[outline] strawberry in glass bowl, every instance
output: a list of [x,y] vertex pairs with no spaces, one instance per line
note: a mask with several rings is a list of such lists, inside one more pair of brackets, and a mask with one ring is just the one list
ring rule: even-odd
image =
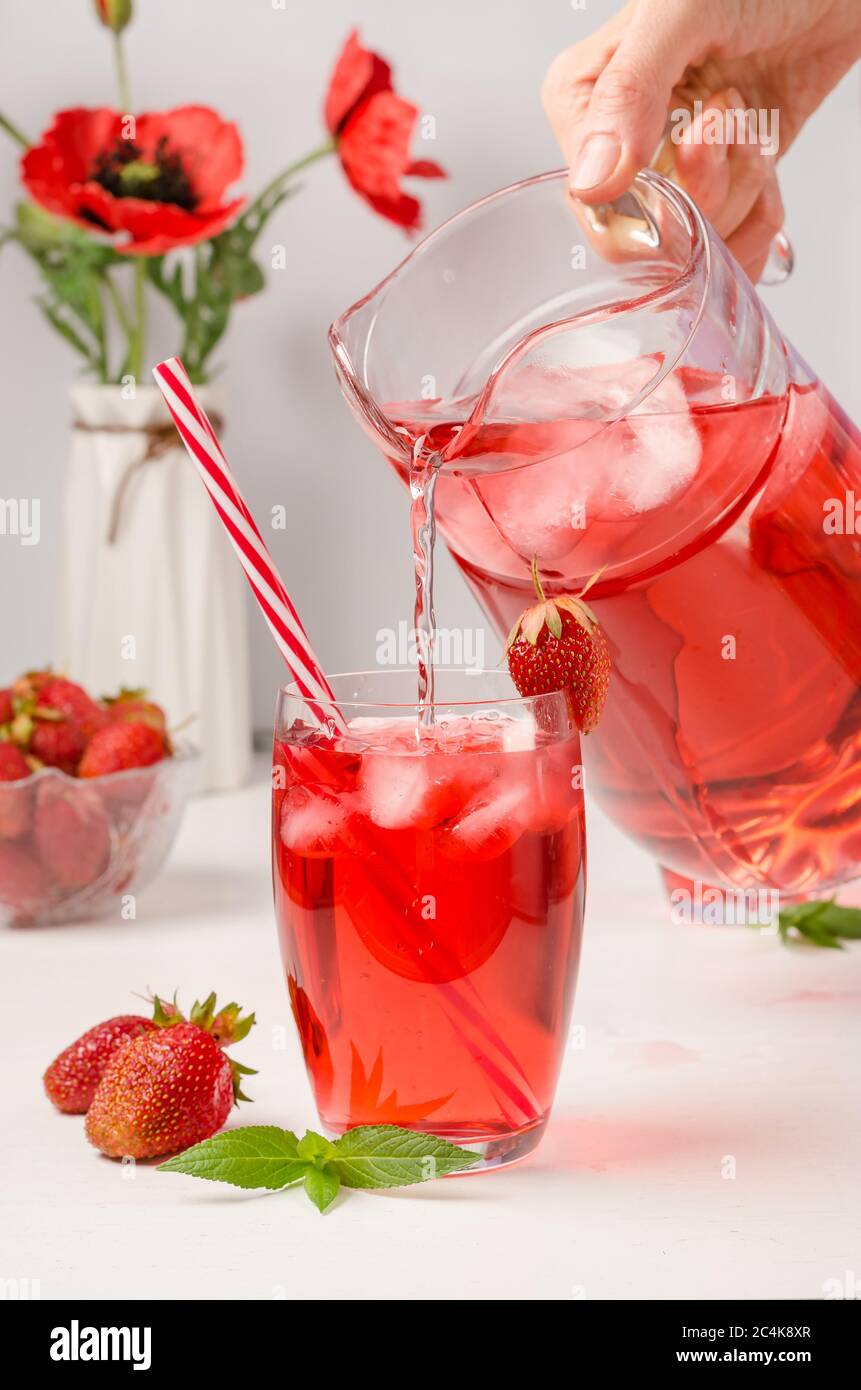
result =
[[122,691],[114,698],[97,700],[74,681],[50,671],[28,672],[0,693],[0,920],[18,925],[68,922],[114,913],[121,918],[134,917],[134,896],[154,877],[171,848],[190,789],[190,772],[198,755],[192,747],[172,742],[163,711],[141,691]]

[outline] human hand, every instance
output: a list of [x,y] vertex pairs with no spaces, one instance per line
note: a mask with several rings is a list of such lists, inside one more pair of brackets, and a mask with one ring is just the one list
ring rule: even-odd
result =
[[[611,201],[628,187],[639,169],[652,162],[667,133],[669,112],[702,102],[702,109],[688,124],[678,143],[666,143],[665,154],[672,150],[674,176],[710,220],[754,282],[760,277],[775,233],[783,226],[784,213],[775,167],[806,120],[861,53],[861,4],[856,0],[694,0],[633,0],[595,33],[560,54],[549,68],[542,93],[546,112],[570,168],[572,189],[578,197],[591,204]],[[761,113],[773,143],[704,143],[703,130],[717,113],[742,109]]]

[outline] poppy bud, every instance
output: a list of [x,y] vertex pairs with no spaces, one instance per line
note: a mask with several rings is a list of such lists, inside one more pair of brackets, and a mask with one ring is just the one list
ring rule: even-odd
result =
[[132,0],[94,0],[95,9],[101,22],[115,33],[119,33],[125,28],[132,18]]

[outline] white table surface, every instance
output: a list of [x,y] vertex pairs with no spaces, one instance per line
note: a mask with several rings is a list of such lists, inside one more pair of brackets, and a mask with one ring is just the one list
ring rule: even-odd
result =
[[822,1297],[825,1281],[861,1275],[859,1068],[861,951],[790,950],[750,929],[672,925],[651,863],[591,810],[588,922],[575,1015],[577,1046],[569,1046],[551,1127],[535,1156],[509,1171],[392,1193],[350,1193],[322,1218],[300,1191],[260,1195],[103,1160],[84,1140],[81,1118],[58,1116],[42,1094],[40,1074],[59,1049],[101,1018],[140,1007],[132,991],[179,989],[186,1003],[211,989],[256,1008],[259,1021],[240,1054],[261,1073],[248,1081],[256,1101],[229,1122],[314,1126],[315,1116],[287,1003],[270,903],[266,768],[260,763],[256,784],[242,791],[192,803],[172,857],[158,881],[139,898],[137,922],[1,931],[4,1135],[0,1147],[0,1278],[38,1279],[42,1298],[573,1299]]

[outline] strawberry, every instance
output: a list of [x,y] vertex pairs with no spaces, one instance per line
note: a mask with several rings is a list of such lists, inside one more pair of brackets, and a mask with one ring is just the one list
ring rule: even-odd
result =
[[[0,840],[18,839],[26,833],[29,828],[31,817],[31,787],[0,788]],[[16,783],[30,776],[31,770],[22,752],[11,743],[0,741],[0,783]]]
[[164,710],[156,703],[148,699],[146,690],[141,688],[135,689],[123,687],[117,696],[105,698],[108,720],[112,723],[138,722],[148,724],[162,735],[163,740],[167,741],[167,722]]
[[63,716],[55,721],[42,718],[37,716],[32,722],[32,732],[29,739],[29,753],[44,765],[58,768],[71,776],[75,775],[87,741],[80,726]]
[[[196,1004],[188,1022],[177,1012],[168,1013],[156,998],[156,1030],[130,1040],[107,1063],[86,1118],[85,1131],[91,1144],[110,1157],[152,1158],[180,1151],[213,1135],[224,1125],[233,1104],[248,1098],[241,1093],[240,1078],[250,1070],[226,1057],[211,1031],[215,1015],[215,998],[212,994],[202,1005]],[[232,1041],[246,1034],[254,1022],[253,1014],[240,1022],[233,1018]]]
[[21,750],[12,743],[0,740],[0,781],[12,782],[30,776],[32,770]]
[[13,683],[12,694],[16,700],[33,700],[45,684],[54,677],[54,673],[48,669],[36,670],[26,672]]
[[167,755],[164,736],[147,723],[132,722],[111,724],[95,733],[88,743],[78,768],[78,775],[83,778],[94,777],[129,769],[152,765]]
[[0,841],[0,903],[13,910],[16,920],[26,920],[39,912],[50,900],[52,889],[44,869],[30,850],[20,845]]
[[0,725],[8,724],[12,719],[14,714],[13,699],[13,690],[8,689],[0,689]]
[[57,1109],[64,1113],[83,1114],[88,1110],[105,1067],[115,1052],[131,1038],[139,1036],[156,1028],[156,1023],[140,1015],[120,1015],[107,1020],[90,1029],[56,1057],[44,1074],[43,1081],[47,1095]]
[[597,725],[605,702],[610,676],[610,658],[606,640],[594,613],[582,600],[593,579],[578,595],[562,595],[547,600],[542,587],[535,556],[532,563],[532,577],[539,602],[521,615],[510,634],[506,646],[509,671],[519,693],[524,697],[564,690],[571,700],[575,721],[581,732],[588,733]]
[[60,714],[68,721],[79,726],[85,741],[90,739],[96,731],[107,726],[108,716],[104,708],[95,702],[81,686],[63,677],[51,676],[36,692],[36,715],[41,710],[50,710]]
[[73,891],[86,887],[100,877],[108,866],[111,850],[110,823],[100,799],[92,791],[72,784],[59,785],[59,779],[45,780],[38,787],[34,820],[34,841],[42,863],[61,887]]
[[78,763],[91,732],[99,725],[107,722],[107,715],[79,685],[48,672],[33,672],[18,679],[12,690],[12,717],[7,726],[8,737],[43,765],[56,767],[72,776],[76,775]]

